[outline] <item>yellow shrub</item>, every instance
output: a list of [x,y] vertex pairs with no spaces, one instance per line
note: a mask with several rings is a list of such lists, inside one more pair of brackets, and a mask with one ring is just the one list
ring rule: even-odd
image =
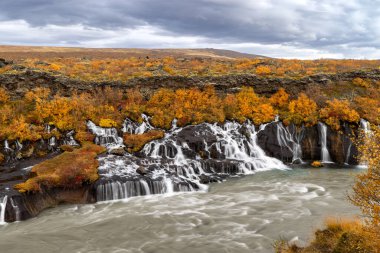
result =
[[114,121],[110,119],[102,119],[104,118],[100,119],[99,124],[100,127],[109,128],[118,126],[116,125],[118,124]]

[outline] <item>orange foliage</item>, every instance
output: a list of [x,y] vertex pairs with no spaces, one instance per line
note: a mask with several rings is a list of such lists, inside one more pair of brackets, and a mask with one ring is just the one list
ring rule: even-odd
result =
[[377,125],[380,125],[380,100],[378,99],[363,97],[356,97],[355,100],[356,109],[360,114],[362,118],[364,118]]
[[290,102],[288,107],[289,111],[287,116],[285,120],[283,121],[287,124],[292,123],[294,123],[297,125],[305,124],[308,126],[313,125],[317,123],[318,117],[317,104],[303,93],[301,93],[297,99]]
[[147,112],[154,117],[152,117],[152,123],[157,126],[168,129],[171,125],[172,119],[177,118],[178,120],[177,125],[182,126],[188,124],[196,124],[204,122],[223,122],[225,118],[221,99],[217,96],[213,87],[209,86],[203,91],[195,88],[191,89],[179,89],[174,92],[174,91],[166,89],[161,89],[156,92],[149,101],[147,105]]
[[281,88],[274,94],[273,94],[269,100],[269,101],[275,108],[279,109],[283,109],[287,107],[289,103],[289,94],[282,88]]
[[257,67],[256,70],[256,74],[261,75],[269,75],[271,72],[271,68],[268,66],[261,65]]
[[346,100],[339,100],[335,99],[331,101],[327,101],[327,103],[326,107],[322,108],[320,111],[320,118],[324,120],[331,127],[336,130],[339,130],[341,121],[343,121],[357,123],[360,119],[358,112],[351,108],[350,103]]

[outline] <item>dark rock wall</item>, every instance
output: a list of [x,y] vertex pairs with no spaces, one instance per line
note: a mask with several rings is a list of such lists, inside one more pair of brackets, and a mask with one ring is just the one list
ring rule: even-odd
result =
[[64,95],[70,95],[73,90],[92,92],[94,88],[111,87],[124,90],[130,88],[139,88],[148,96],[155,90],[163,87],[175,89],[196,87],[201,88],[208,84],[213,85],[218,92],[223,94],[236,92],[243,86],[252,86],[257,94],[266,95],[270,95],[274,93],[281,87],[285,88],[289,94],[294,96],[307,89],[311,85],[319,85],[323,86],[332,82],[345,81],[350,81],[356,77],[367,78],[374,80],[380,80],[380,70],[373,70],[365,72],[361,71],[355,71],[337,74],[323,74],[310,76],[299,79],[269,77],[260,77],[252,74],[248,74],[217,76],[202,76],[196,77],[174,76],[161,76],[133,78],[125,82],[87,82],[69,78],[59,75],[55,76],[47,73],[30,70],[26,70],[20,74],[4,74],[0,75],[0,85],[8,90],[13,98],[20,98],[28,91],[36,87],[48,87],[55,93],[59,92]]

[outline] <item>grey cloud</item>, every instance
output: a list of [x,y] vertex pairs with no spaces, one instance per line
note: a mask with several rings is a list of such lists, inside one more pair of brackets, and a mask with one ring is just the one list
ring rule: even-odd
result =
[[24,20],[33,26],[60,25],[70,25],[81,24],[85,26],[107,30],[130,29],[145,25],[159,28],[162,35],[168,34],[172,36],[195,36],[207,38],[211,43],[251,43],[293,45],[298,47],[327,49],[330,47],[335,49],[342,45],[351,45],[355,47],[371,47],[379,49],[380,25],[380,0],[374,0],[230,0],[122,0],[96,1],[84,0],[80,1],[70,0],[66,1],[46,0],[1,0],[0,5],[0,20]]

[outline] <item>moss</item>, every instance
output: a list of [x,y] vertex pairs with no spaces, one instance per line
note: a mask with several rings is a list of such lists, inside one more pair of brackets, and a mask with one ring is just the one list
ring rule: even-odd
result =
[[97,170],[98,166],[97,155],[105,151],[105,148],[91,143],[85,142],[82,147],[71,152],[65,152],[62,154],[49,160],[47,160],[33,167],[31,171],[32,177],[25,182],[15,185],[15,189],[22,193],[27,192],[40,192],[42,187],[53,188],[57,187],[68,188],[73,188],[78,187],[85,183],[92,183],[98,179],[98,172]]
[[152,130],[148,132],[143,134],[124,134],[123,138],[124,142],[124,143],[127,147],[129,152],[136,152],[141,150],[145,144],[153,140],[159,139],[164,137],[164,131],[158,130]]

